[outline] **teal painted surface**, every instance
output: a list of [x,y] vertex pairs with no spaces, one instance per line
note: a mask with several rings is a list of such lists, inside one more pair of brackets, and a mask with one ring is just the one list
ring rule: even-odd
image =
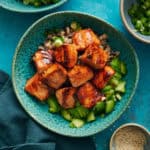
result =
[[[57,9],[54,9],[52,12],[63,10],[76,10],[89,13],[101,18],[107,21],[112,24],[126,36],[135,49],[137,53],[139,59],[140,67],[140,78],[137,90],[133,99],[129,107],[120,118],[118,121],[117,121],[107,129],[103,131],[95,136],[95,140],[97,144],[97,150],[107,150],[109,146],[109,141],[112,134],[115,129],[124,123],[131,122],[135,122],[144,125],[150,132],[150,116],[149,118],[150,110],[150,85],[150,67],[149,69],[150,61],[149,62],[150,54],[150,45],[140,42],[132,37],[125,28],[121,20],[119,6],[119,0],[89,0],[88,1],[82,0],[68,0],[68,3],[65,4]],[[1,44],[0,51],[0,68],[11,74],[11,68],[12,58],[18,41],[22,35],[29,26],[33,22],[46,14],[50,13],[50,11],[45,13],[37,14],[21,14],[7,11],[1,8],[0,9],[0,46]]]
[[[47,128],[57,133],[64,135],[75,137],[80,137],[92,135],[96,133],[101,131],[106,128],[116,120],[123,112],[129,103],[136,87],[139,75],[138,60],[137,56],[133,48],[129,44],[124,37],[120,36],[122,35],[112,27],[104,22],[99,20],[94,17],[86,15],[82,15],[78,13],[73,13],[69,12],[63,13],[63,12],[47,16],[41,19],[33,25],[30,28],[23,36],[17,47],[13,62],[13,70],[12,75],[14,88],[18,98],[20,102],[26,111],[37,121],[42,125]],[[88,27],[92,28],[95,32],[99,34],[106,33],[109,37],[109,42],[113,50],[117,50],[116,49],[120,51],[120,56],[123,61],[127,63],[128,73],[125,78],[126,82],[126,92],[122,98],[122,100],[116,104],[115,109],[112,113],[103,118],[97,118],[97,120],[91,123],[86,124],[83,128],[75,129],[70,128],[68,122],[64,120],[61,116],[49,113],[47,107],[37,101],[26,93],[23,88],[26,84],[26,80],[30,78],[35,72],[33,65],[30,61],[33,55],[37,49],[38,45],[44,41],[44,34],[45,30],[49,29],[58,28],[63,28],[69,25],[73,20],[81,24],[82,27],[88,28]]]

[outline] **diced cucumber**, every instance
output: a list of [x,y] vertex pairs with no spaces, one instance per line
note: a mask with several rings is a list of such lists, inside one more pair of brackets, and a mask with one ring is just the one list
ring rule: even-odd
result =
[[80,118],[84,118],[88,115],[89,111],[88,109],[82,106],[77,107],[76,109],[78,112],[80,116]]
[[55,97],[52,97],[48,99],[49,111],[52,113],[56,113],[60,111],[60,106],[57,101]]
[[73,118],[79,118],[80,120],[80,115],[78,111],[77,112],[76,108],[71,108],[73,109],[68,109],[68,110]]
[[115,104],[114,100],[108,100],[110,101],[106,101],[106,104],[105,113],[109,113],[112,112],[115,106]]
[[114,94],[114,89],[112,89],[110,90],[105,92],[106,95],[110,95]]
[[55,47],[59,47],[63,44],[62,40],[58,39],[56,39],[53,44]]
[[67,110],[63,110],[62,109],[61,114],[63,117],[65,119],[69,121],[71,121],[72,117],[69,111]]
[[125,75],[127,73],[127,69],[125,63],[124,62],[119,60],[118,58],[114,58],[110,63],[110,64],[115,71],[121,73],[123,75]]
[[90,111],[86,108],[82,106],[78,106],[78,107],[70,109],[69,110],[70,113],[73,118],[80,118],[78,119],[82,118],[86,118],[86,117],[89,112]]
[[109,100],[117,101],[116,97],[114,96],[116,95],[113,95],[106,100],[110,101]]
[[126,82],[124,81],[120,81],[116,88],[115,89],[116,92],[125,93],[125,88]]
[[104,94],[106,97],[106,99],[109,99],[110,96],[111,98],[112,94],[113,96],[115,92],[114,89],[112,89],[110,90],[105,92]]
[[120,72],[120,59],[119,61],[118,57],[114,58],[110,63],[111,66],[115,71]]
[[105,110],[105,102],[104,101],[100,101],[98,102],[97,102],[95,106],[93,108],[94,113],[97,114],[101,113],[102,112]]
[[112,89],[112,86],[111,85],[107,85],[102,89],[102,93],[103,91],[104,93]]
[[91,122],[95,120],[96,119],[95,115],[93,111],[92,111],[88,114],[87,118],[87,122]]
[[119,84],[119,80],[117,78],[113,77],[109,82],[112,86],[117,86]]
[[70,127],[73,128],[78,128],[82,127],[85,123],[84,121],[80,119],[75,118],[73,119],[72,120],[70,124]]
[[127,69],[125,64],[126,63],[122,62],[120,64],[120,69],[122,74],[125,75],[127,73]]
[[53,44],[55,47],[59,47],[64,43],[64,39],[61,37],[56,37],[58,36],[54,37],[53,37],[52,41],[53,39]]
[[122,96],[121,98],[121,95],[118,93],[117,92],[115,96],[117,100],[121,100]]
[[122,76],[120,73],[116,72],[114,75],[115,78],[119,80],[123,77]]

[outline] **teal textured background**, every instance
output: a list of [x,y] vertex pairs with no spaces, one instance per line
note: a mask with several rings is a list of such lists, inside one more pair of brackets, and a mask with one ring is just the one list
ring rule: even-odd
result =
[[[110,137],[114,130],[122,124],[129,122],[135,122],[145,126],[149,131],[150,129],[150,84],[150,45],[144,44],[138,41],[131,36],[128,32],[123,25],[120,15],[119,4],[119,0],[87,0],[89,1],[81,0],[68,0],[68,3],[65,4],[57,9],[55,9],[51,12],[62,10],[75,10],[83,12],[86,12],[101,18],[110,23],[123,33],[127,38],[136,50],[139,58],[140,66],[140,78],[137,90],[135,95],[129,107],[126,111],[120,118],[120,119],[107,129],[100,133],[95,136],[95,140],[97,144],[97,150],[108,150]],[[8,11],[0,8],[0,68],[10,74],[11,74],[11,68],[12,58],[17,44],[20,38],[27,28],[36,20],[46,14],[50,13],[50,11],[48,12],[37,14],[21,14]]]

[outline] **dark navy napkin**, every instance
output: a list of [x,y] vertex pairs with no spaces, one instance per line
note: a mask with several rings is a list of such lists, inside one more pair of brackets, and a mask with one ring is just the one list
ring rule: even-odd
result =
[[13,90],[11,80],[9,76],[5,73],[2,71],[0,71],[0,150],[95,150],[95,145],[91,137],[83,138],[73,138],[61,136],[51,132],[46,129],[42,127],[31,119],[24,111],[21,106],[18,102]]

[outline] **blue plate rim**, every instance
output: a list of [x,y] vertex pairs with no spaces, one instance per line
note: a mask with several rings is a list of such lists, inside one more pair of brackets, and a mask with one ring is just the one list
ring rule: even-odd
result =
[[[102,19],[88,13],[84,13],[77,11],[61,11],[59,12],[53,13],[46,15],[43,17],[42,17],[33,23],[25,32],[18,43],[18,45],[17,45],[13,59],[12,66],[12,82],[15,93],[19,102],[23,108],[27,113],[33,119],[42,126],[50,131],[51,131],[60,135],[71,137],[75,137],[77,138],[82,137],[86,137],[97,134],[98,133],[107,128],[111,125],[117,120],[118,120],[120,116],[121,116],[128,106],[132,99],[136,90],[138,84],[140,71],[138,70],[140,70],[138,57],[134,48],[133,47],[122,33],[114,27],[109,23],[108,23]],[[72,135],[65,133],[61,133],[57,131],[53,130],[49,128],[35,117],[34,115],[25,108],[22,102],[18,92],[17,93],[17,88],[14,75],[15,75],[15,71],[14,73],[15,68],[14,68],[17,55],[20,48],[21,44],[28,33],[29,32],[35,27],[37,23],[39,23],[48,17],[59,14],[63,14],[61,13],[73,13],[79,15],[85,15],[89,17],[91,17],[102,22],[107,25],[114,29],[124,40],[129,46],[133,53],[135,57],[137,72],[136,71],[136,76],[133,90],[130,96],[128,101],[125,106],[115,118],[114,120],[113,120],[108,124],[104,127],[92,133],[84,134],[83,132],[82,136],[80,135]]]

